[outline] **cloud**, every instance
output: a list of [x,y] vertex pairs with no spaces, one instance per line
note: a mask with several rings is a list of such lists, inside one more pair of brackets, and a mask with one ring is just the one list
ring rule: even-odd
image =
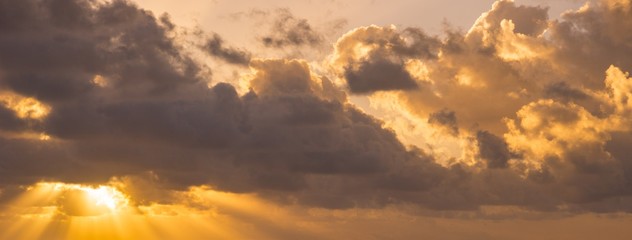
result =
[[444,127],[450,134],[455,136],[459,134],[459,132],[456,114],[452,111],[447,110],[449,109],[444,109],[442,110],[431,114],[428,118],[428,123],[434,125],[441,127]]
[[[90,183],[121,179],[140,202],[175,201],[172,192],[184,192],[196,186],[209,186],[221,192],[250,193],[281,204],[340,209],[408,205],[431,210],[479,210],[485,206],[512,206],[540,211],[630,211],[629,205],[611,203],[631,195],[629,149],[632,78],[622,69],[628,69],[626,34],[629,5],[608,1],[568,13],[560,20],[548,20],[545,8],[518,6],[512,1],[500,1],[478,19],[469,32],[448,31],[444,37],[428,36],[421,29],[371,26],[357,28],[342,36],[323,65],[298,59],[258,59],[240,50],[225,46],[220,35],[214,35],[205,45],[209,53],[230,63],[249,66],[240,79],[249,91],[241,93],[231,84],[211,82],[203,70],[208,67],[192,58],[173,35],[173,24],[126,1],[98,2],[75,0],[27,1],[3,0],[0,5],[0,57],[0,66],[2,97],[0,103],[0,183],[4,189],[44,181]],[[427,148],[407,147],[384,122],[360,109],[347,98],[346,90],[355,95],[394,91],[399,105],[434,128],[445,128],[461,143],[461,155],[444,164],[439,164],[430,139]],[[276,35],[270,35],[270,46],[312,46],[323,41],[305,21],[281,11]],[[606,68],[590,67],[578,56],[590,58]],[[144,191],[138,186],[156,186],[160,191]],[[571,42],[572,35],[588,41]],[[606,53],[589,50],[594,45]]]
[[10,109],[3,106],[0,106],[0,116],[3,120],[0,124],[0,129],[7,131],[20,131],[18,130],[23,129],[26,127],[26,123],[17,116],[16,112]]
[[420,30],[409,28],[400,33],[393,27],[368,26],[355,29],[346,34],[336,42],[334,54],[330,56],[332,68],[344,79],[352,93],[369,93],[377,91],[400,90],[410,90],[418,88],[417,79],[408,71],[408,64],[414,63],[407,61],[413,58],[432,59],[436,57],[436,47],[439,43],[437,39],[428,36]]
[[491,10],[481,15],[472,28],[470,32],[478,31],[484,29],[483,32],[496,31],[500,31],[502,20],[509,20],[515,24],[514,32],[518,34],[523,34],[529,36],[537,36],[544,32],[548,25],[548,8],[538,6],[534,7],[530,6],[518,6],[512,1],[501,0],[494,3]]
[[250,61],[251,54],[243,50],[238,49],[224,46],[224,40],[217,34],[213,34],[213,36],[209,39],[206,42],[202,47],[202,49],[212,56],[216,57],[225,61],[232,64],[243,65],[247,66]]
[[49,1],[40,3],[31,1],[16,3],[8,1],[10,7],[4,8],[3,18],[11,18],[10,22],[18,22],[2,29],[4,36],[0,45],[3,59],[13,59],[9,61],[2,61],[3,74],[2,83],[5,87],[27,97],[34,96],[41,100],[58,103],[108,92],[91,82],[98,75],[107,80],[108,84],[117,90],[107,93],[114,95],[118,93],[132,95],[131,92],[137,95],[152,94],[157,95],[171,93],[185,87],[192,87],[196,82],[200,82],[196,75],[199,70],[189,57],[182,54],[174,42],[168,35],[168,29],[160,24],[152,14],[123,1],[115,1],[107,4],[82,1]]
[[[622,114],[628,108],[627,91],[614,89],[627,89],[627,74],[620,70],[629,68],[620,53],[627,52],[627,46],[616,39],[622,39],[629,5],[608,1],[599,1],[563,15],[561,20],[549,20],[544,7],[519,6],[511,1],[497,1],[489,12],[483,14],[466,34],[448,29],[443,39],[435,38],[434,52],[440,53],[433,57],[396,53],[381,44],[365,44],[350,37],[370,35],[370,39],[399,39],[398,35],[408,31],[384,27],[360,28],[350,32],[341,38],[332,57],[333,67],[351,65],[359,58],[359,65],[378,54],[370,53],[376,49],[388,53],[386,58],[405,66],[416,60],[422,71],[416,81],[420,88],[394,94],[406,113],[411,113],[438,129],[461,129],[460,138],[469,143],[459,149],[463,154],[456,162],[489,169],[472,175],[463,194],[473,189],[488,193],[500,194],[505,203],[512,202],[512,198],[491,189],[482,189],[476,179],[484,175],[495,176],[493,181],[505,181],[520,189],[546,195],[549,199],[533,199],[520,203],[539,209],[556,209],[555,202],[574,204],[573,209],[587,209],[603,211],[626,208],[621,205],[604,203],[613,196],[626,197],[629,193],[629,182],[626,177],[627,158],[613,158],[611,152],[622,151],[614,148],[616,140],[609,140],[614,133],[622,141],[629,132]],[[429,149],[441,146],[441,140],[428,139]],[[338,69],[339,77],[351,87],[350,81]],[[482,203],[491,200],[481,196],[474,197]],[[525,177],[526,181],[512,179],[511,175]],[[384,40],[386,46],[397,45],[391,40]],[[508,169],[499,172],[491,169]],[[586,41],[577,41],[578,36]],[[604,70],[607,78],[603,82]]]
[[501,138],[490,133],[486,131],[478,131],[476,134],[476,138],[478,145],[479,154],[482,159],[486,161],[488,168],[507,168],[509,159],[517,157],[516,154],[511,153],[508,147],[506,142]]
[[556,82],[552,83],[545,88],[545,96],[558,99],[565,100],[574,100],[576,101],[591,97],[580,89],[574,88],[565,82]]
[[324,43],[324,37],[311,26],[306,19],[297,18],[287,9],[278,9],[274,12],[275,18],[269,31],[271,31],[260,38],[260,40],[264,46],[274,48],[283,48],[305,46],[312,46],[312,47],[320,45]]
[[[80,0],[60,2],[63,7],[79,8],[76,12],[64,13],[63,26],[54,19],[63,15],[50,6],[27,2],[38,7],[13,9],[12,14],[37,17],[24,17],[20,22],[43,29],[33,32],[30,27],[14,28],[1,39],[4,56],[14,56],[18,60],[1,63],[3,90],[35,99],[51,107],[48,115],[28,126],[28,132],[46,134],[50,138],[44,140],[27,136],[15,138],[3,135],[0,153],[3,185],[26,184],[46,180],[75,183],[102,182],[116,176],[131,176],[152,173],[159,177],[166,189],[183,190],[191,186],[207,184],[223,191],[260,193],[270,198],[288,201],[292,198],[303,204],[330,207],[376,206],[384,204],[388,196],[372,193],[375,187],[383,189],[428,189],[439,180],[442,170],[425,155],[408,151],[382,123],[347,103],[343,93],[328,80],[313,73],[306,62],[298,60],[256,60],[251,62],[250,92],[240,95],[231,84],[219,83],[209,88],[200,74],[201,65],[188,57],[175,40],[169,36],[170,26],[161,24],[151,13],[123,1],[94,4]],[[27,46],[51,50],[38,53],[30,51]],[[353,194],[341,194],[352,188],[359,189]],[[34,14],[40,11],[49,13],[44,15]],[[422,177],[416,173],[427,173]]]
[[344,76],[348,83],[350,90],[355,93],[366,93],[381,90],[398,90],[413,89],[418,87],[411,75],[405,70],[403,66],[386,61],[379,62],[363,62],[358,69],[346,69],[344,75]]
[[603,0],[593,2],[589,5],[576,11],[570,11],[562,16],[562,20],[553,22],[549,30],[551,39],[556,45],[555,62],[565,64],[566,71],[575,73],[567,80],[583,84],[590,89],[599,89],[602,85],[601,79],[603,75],[603,71],[611,65],[615,65],[623,69],[632,69],[632,62],[625,56],[631,49],[624,39],[630,38],[630,5],[619,1]]

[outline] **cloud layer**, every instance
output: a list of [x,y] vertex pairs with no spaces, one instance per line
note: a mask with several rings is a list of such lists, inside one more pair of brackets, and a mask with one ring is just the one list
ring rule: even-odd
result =
[[[231,64],[246,66],[240,80],[250,89],[242,94],[231,84],[210,81],[206,65],[186,50],[167,15],[159,17],[126,1],[48,0],[0,0],[0,188],[7,189],[46,180],[80,183],[106,182],[113,177],[155,177],[155,184],[173,192],[204,184],[225,192],[254,193],[282,204],[329,208],[380,207],[399,204],[435,210],[476,210],[483,206],[514,206],[541,211],[601,212],[632,211],[632,158],[628,146],[632,141],[632,86],[629,35],[632,29],[632,6],[624,1],[604,0],[564,14],[561,19],[549,20],[546,7],[517,6],[513,1],[499,1],[466,32],[447,30],[444,36],[430,36],[420,29],[372,26],[356,28],[340,37],[328,58],[317,64],[298,59],[262,59],[242,49],[228,47],[220,35],[212,35],[200,49]],[[367,114],[349,99],[348,95],[371,95],[388,94],[395,96],[397,108],[423,121],[441,136],[462,140],[461,155],[447,164],[440,164],[429,140],[429,148],[407,146],[378,117]],[[294,18],[289,12],[281,12],[272,34],[261,39],[270,48],[322,45],[325,40],[303,19]],[[143,198],[170,201],[169,197],[140,191],[133,196],[141,203]]]

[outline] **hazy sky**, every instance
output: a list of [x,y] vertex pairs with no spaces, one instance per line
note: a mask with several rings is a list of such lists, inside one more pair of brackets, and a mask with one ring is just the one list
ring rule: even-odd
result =
[[[295,15],[321,27],[329,22],[345,19],[346,23],[339,31],[333,32],[336,38],[342,33],[354,28],[373,24],[383,26],[392,24],[403,27],[419,27],[433,34],[440,34],[443,30],[443,24],[447,22],[453,26],[467,30],[482,13],[489,9],[494,0],[399,0],[395,1],[379,0],[325,0],[321,1],[309,0],[286,1],[280,0],[257,1],[245,0],[184,0],[180,1],[164,0],[137,0],[138,5],[158,13],[168,13],[172,16],[174,21],[182,25],[198,26],[208,31],[213,31],[238,44],[252,43],[254,33],[258,31],[245,19],[235,20],[231,15],[250,12],[254,10],[268,11],[280,8],[288,9]],[[549,6],[551,18],[557,18],[562,12],[578,8],[583,5],[584,1],[560,0],[547,1],[543,0],[518,0],[517,4]]]
[[178,1],[0,0],[0,239],[458,239],[628,239],[632,232],[632,85],[632,3],[628,0],[556,1],[517,0],[477,1],[381,1],[377,0],[323,1],[230,1],[184,0]]

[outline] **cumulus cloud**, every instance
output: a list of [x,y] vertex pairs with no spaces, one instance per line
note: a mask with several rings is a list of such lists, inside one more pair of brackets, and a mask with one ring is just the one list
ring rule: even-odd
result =
[[[401,53],[392,53],[402,66],[414,62],[422,66],[417,82],[419,89],[394,94],[406,113],[412,113],[439,129],[462,129],[459,137],[472,146],[461,149],[463,156],[456,160],[476,168],[503,169],[525,178],[525,182],[517,181],[519,188],[535,190],[548,195],[551,199],[531,202],[532,206],[542,207],[555,202],[574,203],[589,209],[628,209],[620,205],[602,202],[614,196],[624,197],[630,193],[627,177],[627,160],[615,146],[613,135],[622,140],[629,132],[626,117],[619,114],[627,111],[627,90],[619,91],[614,89],[627,89],[627,74],[621,70],[630,68],[620,54],[627,53],[627,45],[617,40],[624,38],[626,26],[629,4],[613,1],[597,1],[578,10],[565,13],[559,20],[548,20],[547,8],[520,6],[511,1],[498,1],[465,33],[448,30],[443,38],[433,37],[436,56],[413,56]],[[344,66],[356,59],[380,59],[370,54],[374,47],[364,47],[366,40],[350,38],[356,34],[366,32],[368,28],[359,28],[342,37],[333,56],[333,66]],[[409,30],[398,30],[393,27],[372,27],[372,32],[379,36],[370,39],[393,39]],[[354,91],[352,84],[343,73],[339,77]],[[427,139],[431,147],[442,143],[437,140]],[[368,92],[398,90],[379,87]],[[618,159],[610,153],[617,152]],[[411,73],[413,68],[405,68]]]
[[436,57],[438,40],[428,36],[420,30],[410,28],[398,33],[394,27],[386,27],[370,26],[356,29],[346,34],[336,42],[334,53],[331,57],[331,66],[345,81],[351,93],[369,93],[377,91],[398,90],[410,90],[418,88],[418,82],[425,79],[415,79],[415,74],[411,73],[409,69],[420,63],[408,60],[413,58],[432,59]]
[[[80,183],[106,182],[116,176],[140,202],[171,198],[169,194],[142,190],[135,186],[156,186],[168,192],[204,185],[226,192],[254,193],[278,203],[332,208],[381,207],[392,204],[412,205],[433,210],[475,210],[485,206],[506,205],[543,211],[631,211],[628,203],[611,204],[632,194],[629,154],[632,80],[625,71],[628,67],[627,21],[631,13],[629,4],[606,0],[564,15],[561,20],[549,20],[545,8],[520,6],[510,1],[499,1],[466,32],[448,31],[444,37],[426,35],[421,29],[371,26],[357,28],[342,36],[322,68],[301,59],[258,59],[243,51],[225,46],[220,35],[215,35],[204,45],[208,53],[230,63],[249,66],[241,78],[250,91],[241,94],[228,83],[209,83],[202,64],[190,57],[171,33],[175,26],[165,17],[158,18],[126,1],[98,2],[78,0],[21,1],[2,0],[0,11],[0,182],[4,189],[46,180]],[[447,164],[440,165],[431,148],[406,147],[381,120],[362,111],[347,98],[346,90],[354,95],[394,91],[403,109],[463,141],[463,155]],[[321,44],[322,40],[305,21],[281,13],[276,32],[268,41],[272,47]],[[598,67],[582,59],[597,61]],[[569,41],[577,37],[586,41]]]
[[[27,42],[43,47],[55,46],[58,38],[84,45],[60,45],[43,58],[55,59],[63,54],[72,58],[52,65],[36,62],[2,62],[4,90],[35,98],[51,107],[49,115],[28,126],[28,131],[48,135],[50,139],[3,137],[2,160],[3,184],[21,184],[43,180],[54,180],[70,182],[99,182],[115,176],[155,173],[172,189],[185,189],[190,186],[208,184],[225,191],[250,192],[287,192],[278,196],[293,196],[305,204],[334,207],[378,204],[374,198],[387,199],[370,191],[374,187],[399,188],[409,179],[421,179],[405,189],[429,188],[440,174],[429,170],[439,167],[428,159],[406,149],[391,131],[383,128],[381,122],[346,103],[342,92],[334,87],[327,79],[313,74],[306,62],[293,60],[257,60],[252,63],[251,92],[239,96],[232,85],[220,83],[208,89],[196,70],[201,67],[184,55],[179,46],[167,34],[169,30],[149,13],[123,1],[95,4],[82,1],[69,1],[64,3],[77,8],[88,26],[73,28],[58,25],[49,19],[26,18],[22,20],[47,30],[34,32],[27,28],[12,29],[12,34],[2,39],[6,48],[13,45],[14,53]],[[33,1],[33,8],[14,9],[18,11],[53,11],[52,7]],[[344,190],[362,186],[355,195],[343,195]],[[428,179],[419,177],[412,169],[427,173]],[[151,40],[138,31],[153,33]],[[30,53],[24,48],[22,58],[28,59]],[[337,187],[322,188],[328,182]],[[56,14],[52,12],[44,16],[55,18]],[[427,159],[419,163],[413,159]],[[360,196],[373,196],[364,200]],[[31,35],[43,35],[35,39]],[[60,74],[44,74],[48,71]]]

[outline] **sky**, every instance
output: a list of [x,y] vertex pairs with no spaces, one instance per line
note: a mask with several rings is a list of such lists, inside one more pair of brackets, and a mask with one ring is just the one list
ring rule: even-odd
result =
[[513,239],[628,239],[632,231],[632,76],[632,3],[628,0],[551,1],[381,0],[224,1],[220,0],[0,0],[0,239]]

